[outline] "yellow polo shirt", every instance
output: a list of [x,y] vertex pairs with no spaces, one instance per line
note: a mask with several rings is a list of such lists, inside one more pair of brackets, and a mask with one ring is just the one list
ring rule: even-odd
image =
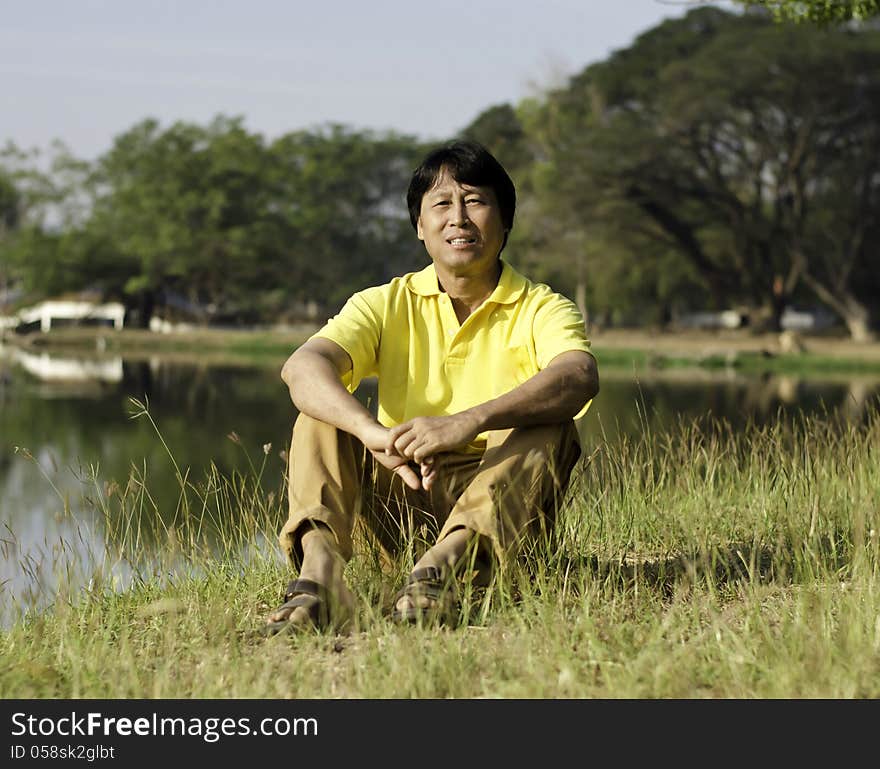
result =
[[[543,284],[533,283],[502,261],[502,272],[496,288],[483,304],[460,325],[447,294],[440,290],[433,263],[419,272],[409,273],[386,284],[365,289],[353,295],[338,314],[313,336],[329,339],[343,348],[351,357],[353,368],[343,381],[352,393],[364,377],[378,377],[378,421],[388,428],[419,416],[438,416],[454,414],[507,393],[546,367],[555,356],[574,349],[591,353],[582,317],[575,304]],[[486,436],[483,432],[467,450],[483,451]],[[586,404],[578,416],[582,417],[590,404]]]

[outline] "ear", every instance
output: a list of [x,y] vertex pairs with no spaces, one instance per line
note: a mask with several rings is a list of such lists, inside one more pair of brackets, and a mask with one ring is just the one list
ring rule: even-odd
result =
[[419,240],[424,241],[424,234],[420,216],[417,220],[416,225],[417,236]]

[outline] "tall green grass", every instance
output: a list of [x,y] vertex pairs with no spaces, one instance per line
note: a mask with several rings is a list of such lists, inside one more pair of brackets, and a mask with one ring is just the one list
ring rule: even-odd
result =
[[[880,694],[880,414],[874,407],[862,423],[848,423],[830,415],[735,431],[716,419],[679,424],[658,432],[646,427],[638,439],[596,440],[576,472],[552,542],[512,566],[489,589],[466,596],[464,622],[459,628],[397,627],[385,617],[389,601],[416,557],[410,544],[388,571],[377,570],[375,554],[361,546],[346,573],[361,606],[352,633],[341,637],[315,633],[264,639],[258,631],[289,577],[274,538],[286,514],[282,491],[261,486],[261,460],[250,463],[248,472],[225,477],[213,468],[198,481],[178,468],[179,498],[175,511],[155,509],[145,468],[134,468],[126,488],[106,489],[95,476],[87,497],[101,519],[106,552],[95,558],[85,590],[62,583],[43,609],[22,614],[0,637],[0,688],[6,697],[219,698],[553,697],[670,698],[876,698]],[[121,563],[127,576],[122,584],[106,580]],[[151,418],[145,404],[138,404],[138,418]]]

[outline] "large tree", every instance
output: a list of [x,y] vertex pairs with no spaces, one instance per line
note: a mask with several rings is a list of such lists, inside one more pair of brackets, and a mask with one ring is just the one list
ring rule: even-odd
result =
[[[700,8],[645,33],[631,46],[573,78],[568,88],[550,95],[539,120],[546,150],[546,206],[562,217],[569,232],[582,243],[591,238],[616,249],[602,249],[625,260],[629,268],[617,272],[665,280],[662,292],[686,309],[700,303],[720,308],[736,302],[763,309],[778,324],[781,309],[807,287],[841,316],[856,339],[869,335],[868,310],[878,301],[853,279],[863,265],[876,256],[864,234],[878,215],[877,157],[880,150],[880,34],[776,25],[755,15],[735,16],[713,8]],[[692,289],[695,278],[707,289],[703,300]],[[591,272],[607,268],[596,253]],[[840,245],[832,254],[828,243]]]
[[278,240],[274,245],[276,284],[282,295],[299,301],[314,299],[331,308],[338,307],[354,291],[369,285],[384,282],[404,271],[422,267],[426,258],[414,235],[405,203],[405,189],[423,148],[411,137],[354,130],[333,124],[322,129],[288,133],[272,143],[268,151],[272,161],[268,176],[273,215],[280,225],[274,232]]
[[100,267],[106,292],[119,294],[136,311],[141,324],[148,324],[157,300],[174,296],[209,315],[220,308],[238,307],[259,284],[263,268],[264,225],[269,204],[265,181],[270,163],[261,137],[248,132],[239,120],[219,116],[206,127],[179,122],[163,130],[155,120],[145,120],[117,138],[111,150],[99,159],[89,185],[93,196],[91,214],[78,243],[89,252],[89,264]]

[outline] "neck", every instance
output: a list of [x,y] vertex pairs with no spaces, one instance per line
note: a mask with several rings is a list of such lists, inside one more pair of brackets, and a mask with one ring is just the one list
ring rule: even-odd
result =
[[488,272],[476,276],[466,275],[458,275],[447,272],[435,265],[435,269],[441,289],[449,296],[459,321],[462,322],[480,306],[491,294],[497,285],[503,268],[499,259]]

